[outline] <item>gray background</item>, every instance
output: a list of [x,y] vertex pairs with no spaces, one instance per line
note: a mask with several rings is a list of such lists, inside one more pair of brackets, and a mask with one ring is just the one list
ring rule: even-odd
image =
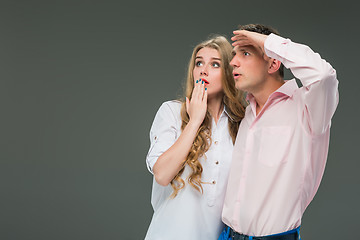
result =
[[309,46],[332,64],[337,71],[340,84],[340,103],[333,119],[328,163],[320,189],[303,217],[302,239],[357,239],[359,216],[359,167],[357,141],[359,130],[359,113],[357,105],[360,85],[357,72],[359,53],[359,14],[353,1],[140,1],[1,1],[0,6],[0,145],[0,207],[0,239],[143,239],[152,215],[150,200],[152,177],[145,167],[145,158],[149,145],[149,130],[155,113],[163,101],[177,98],[181,93],[187,63],[193,47],[212,33],[224,34],[229,38],[238,24],[262,23],[274,26],[286,37]]

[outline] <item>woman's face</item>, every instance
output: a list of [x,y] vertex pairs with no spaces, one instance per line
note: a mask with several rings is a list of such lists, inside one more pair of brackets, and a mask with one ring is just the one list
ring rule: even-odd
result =
[[222,70],[221,68],[223,63],[222,63],[219,52],[215,49],[207,47],[204,47],[197,52],[195,60],[195,66],[193,70],[194,81],[201,79],[204,80],[205,87],[207,88],[208,97],[214,96],[219,94],[223,92],[222,81]]

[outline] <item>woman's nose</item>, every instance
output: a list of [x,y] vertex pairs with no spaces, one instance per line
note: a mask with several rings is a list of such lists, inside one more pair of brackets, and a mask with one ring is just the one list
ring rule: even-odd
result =
[[208,71],[206,66],[204,66],[201,70],[200,75],[204,75],[207,76],[208,75]]

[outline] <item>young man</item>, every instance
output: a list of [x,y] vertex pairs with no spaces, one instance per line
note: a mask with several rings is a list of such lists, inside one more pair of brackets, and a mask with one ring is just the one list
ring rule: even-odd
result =
[[[338,103],[338,82],[333,67],[308,47],[280,37],[273,29],[262,25],[252,25],[241,26],[239,31],[234,31],[234,56],[231,63],[235,80],[236,88],[246,91],[249,104],[240,126],[234,148],[233,157],[222,217],[226,226],[219,239],[274,239],[299,239],[299,229],[304,211],[313,198],[320,184],[327,158],[331,120]],[[303,86],[299,89],[295,80],[283,81],[283,65],[291,70],[294,76],[300,80]]]

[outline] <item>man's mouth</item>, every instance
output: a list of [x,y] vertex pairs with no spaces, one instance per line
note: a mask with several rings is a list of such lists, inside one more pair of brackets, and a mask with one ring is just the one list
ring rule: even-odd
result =
[[239,77],[241,74],[234,72],[233,73],[234,79],[240,78]]

